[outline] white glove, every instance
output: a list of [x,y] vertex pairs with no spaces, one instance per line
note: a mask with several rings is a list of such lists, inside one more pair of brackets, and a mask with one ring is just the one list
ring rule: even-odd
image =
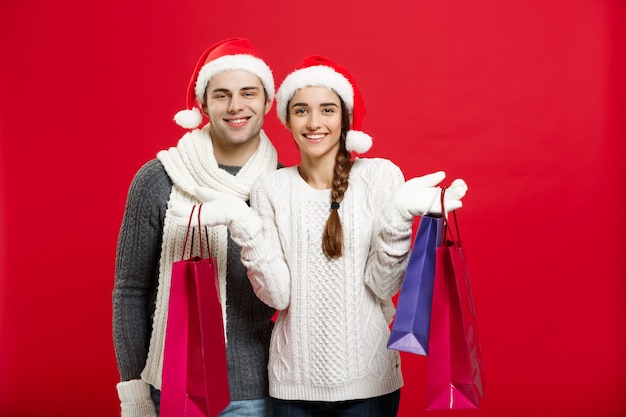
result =
[[[172,217],[177,225],[186,227],[189,223],[189,219],[192,209],[193,205],[179,201],[174,201],[170,200],[169,205],[168,215]],[[198,227],[197,206],[193,214],[194,214],[191,221],[191,227]]]
[[[455,210],[462,207],[462,199],[466,194],[468,190],[468,186],[463,179],[455,179],[445,190],[444,203],[446,214]],[[434,207],[431,208],[431,212],[436,213],[442,213],[441,201],[440,196]]]
[[157,416],[155,407],[150,395],[150,386],[145,382],[141,380],[132,380],[128,381],[124,381],[117,384],[118,395],[121,403],[121,417],[155,417]]
[[[209,188],[202,188],[198,187],[195,191],[199,199],[204,202],[201,209],[200,220],[202,226],[215,226],[219,225],[230,226],[233,221],[243,221],[250,215],[251,211],[250,207],[242,200],[229,193],[216,191]],[[174,216],[176,224],[183,226],[188,226],[191,212],[193,206],[191,204],[175,201],[170,201],[169,213]],[[198,227],[197,206],[191,220],[191,227]]]
[[[394,198],[397,206],[404,217],[409,218],[420,215],[425,215],[430,213],[437,214],[442,214],[441,201],[440,202],[441,191],[441,187],[436,187],[445,177],[445,172],[440,171],[420,177],[416,177],[407,181],[398,188]],[[465,196],[468,188],[465,182],[461,179],[456,179],[446,190],[444,198],[444,204],[447,213],[462,207],[461,199]]]
[[252,213],[252,209],[241,199],[227,192],[221,192],[208,188],[204,188],[196,187],[195,192],[199,199],[204,202],[202,207],[201,218],[202,224],[210,226],[221,225],[229,226],[234,222],[242,222]]

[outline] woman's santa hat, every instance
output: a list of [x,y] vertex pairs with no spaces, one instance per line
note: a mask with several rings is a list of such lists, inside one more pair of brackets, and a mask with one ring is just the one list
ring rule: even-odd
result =
[[284,80],[276,93],[277,109],[278,116],[282,124],[286,126],[287,107],[289,102],[297,90],[306,87],[325,87],[334,91],[342,100],[348,109],[350,116],[351,125],[346,137],[346,150],[353,151],[361,154],[367,152],[372,147],[372,137],[361,131],[365,108],[364,102],[360,92],[351,74],[344,68],[322,56],[306,56],[294,72],[290,73]]
[[230,38],[215,44],[207,49],[198,60],[187,89],[187,109],[179,111],[174,117],[175,122],[182,127],[189,129],[196,129],[202,123],[202,115],[199,109],[205,102],[205,94],[207,86],[212,77],[222,72],[230,70],[242,70],[252,73],[260,79],[269,100],[273,101],[275,92],[272,72],[268,65],[262,60],[250,42],[244,38]]

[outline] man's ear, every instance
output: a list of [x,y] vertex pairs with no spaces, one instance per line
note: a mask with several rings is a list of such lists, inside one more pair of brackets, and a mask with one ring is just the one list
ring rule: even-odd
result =
[[268,98],[267,97],[265,104],[264,116],[265,114],[266,116],[269,112],[272,106],[273,100],[271,100]]
[[199,108],[202,114],[206,117],[210,119],[208,113],[206,109],[206,103],[199,106]]

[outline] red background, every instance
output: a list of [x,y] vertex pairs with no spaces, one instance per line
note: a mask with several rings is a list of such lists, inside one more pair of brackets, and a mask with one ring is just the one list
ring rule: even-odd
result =
[[[376,140],[369,156],[389,157],[402,167],[407,178],[444,168],[449,178],[463,177],[471,187],[459,217],[474,288],[488,386],[481,410],[465,413],[483,416],[621,416],[626,414],[625,383],[626,360],[624,222],[626,107],[626,4],[619,0],[437,0],[384,1],[384,6],[359,0],[306,2],[270,1],[211,2],[203,1],[83,1],[1,0],[0,5],[0,146],[0,273],[0,415],[4,417],[39,416],[112,416],[118,413],[115,384],[118,380],[111,335],[111,308],[115,247],[128,186],[136,170],[159,150],[174,145],[183,132],[170,119],[183,106],[187,81],[197,57],[209,44],[229,36],[248,36],[273,68],[278,83],[305,54],[325,54],[351,69],[363,92],[368,109],[365,128]],[[424,415],[425,357],[403,355],[404,385],[400,417]],[[272,111],[265,125],[285,164],[297,163],[296,148]]]

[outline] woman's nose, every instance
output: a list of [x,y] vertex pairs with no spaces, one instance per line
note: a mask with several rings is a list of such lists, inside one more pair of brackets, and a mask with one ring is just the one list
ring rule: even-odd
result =
[[320,126],[320,115],[316,112],[314,111],[309,114],[309,116],[307,120],[307,129],[311,130],[315,130],[319,128]]

